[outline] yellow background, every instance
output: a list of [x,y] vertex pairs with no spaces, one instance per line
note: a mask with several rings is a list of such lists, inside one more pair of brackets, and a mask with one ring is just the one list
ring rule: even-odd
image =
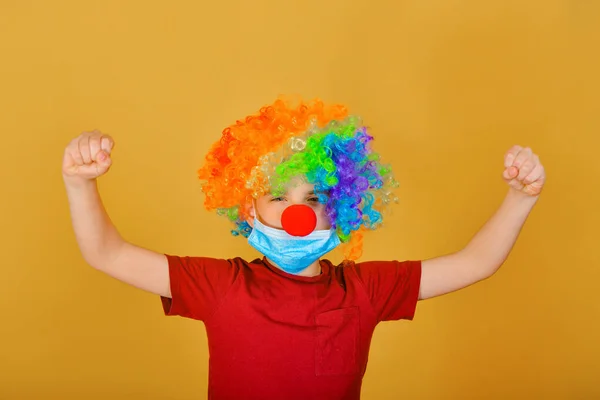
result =
[[364,259],[425,258],[460,249],[499,205],[506,189],[501,179],[503,152],[516,143],[533,147],[547,167],[548,184],[507,263],[493,278],[464,290],[420,303],[415,322],[382,323],[375,334],[363,390],[363,399],[600,399],[600,301],[595,291],[600,285],[599,228],[600,224],[599,95],[600,2],[581,0],[406,1],[328,0],[276,1],[26,1],[0,1],[0,78],[1,186],[0,399],[193,399],[206,397],[207,345],[202,323],[163,316],[158,298],[108,278],[84,264],[73,238],[60,170],[64,145],[81,131],[98,128],[116,138],[113,169],[101,182],[102,195],[112,218],[128,241],[163,252],[220,257],[257,255],[243,240],[231,238],[227,221],[204,211],[195,173],[209,144],[218,138],[223,127],[285,93],[346,103],[371,126],[379,152],[391,163],[400,182],[400,203],[386,220],[386,228],[368,236]]

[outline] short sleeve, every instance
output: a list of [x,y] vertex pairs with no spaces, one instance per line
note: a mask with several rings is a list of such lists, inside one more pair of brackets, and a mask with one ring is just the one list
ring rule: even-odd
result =
[[374,261],[354,264],[354,267],[365,289],[377,316],[378,321],[385,321],[405,319],[413,320],[418,300],[421,280],[421,261],[388,261],[382,262]]
[[239,267],[231,260],[217,259],[201,257],[182,257],[170,255],[166,255],[168,260],[171,298],[160,297],[165,315],[170,316],[180,316],[204,321],[215,313],[239,272]]

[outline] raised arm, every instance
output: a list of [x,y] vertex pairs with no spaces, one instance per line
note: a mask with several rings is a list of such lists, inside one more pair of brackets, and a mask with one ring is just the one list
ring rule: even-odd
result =
[[445,294],[471,285],[492,276],[506,260],[513,247],[526,220],[538,199],[545,181],[545,172],[538,156],[529,149],[515,146],[505,154],[503,179],[508,183],[509,191],[499,209],[474,236],[465,248],[455,253],[423,261],[421,285],[419,299],[425,299]]
[[76,239],[85,261],[93,267],[121,281],[149,292],[166,297],[171,297],[169,281],[168,263],[165,255],[151,251],[129,243],[123,239],[110,219],[103,205],[97,186],[97,178],[107,173],[112,163],[110,154],[114,146],[114,140],[109,136],[96,131],[84,133],[72,140],[66,148],[64,153],[62,171],[70,208],[71,217]]

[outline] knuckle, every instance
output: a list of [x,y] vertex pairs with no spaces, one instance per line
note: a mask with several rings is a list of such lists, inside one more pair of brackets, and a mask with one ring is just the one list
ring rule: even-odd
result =
[[69,148],[77,148],[79,145],[80,140],[81,142],[81,136],[77,136],[70,141],[68,145]]
[[90,136],[92,138],[96,139],[102,137],[103,133],[97,130],[94,130]]
[[89,143],[90,147],[95,146],[99,146],[101,139],[101,137],[99,136],[92,136],[91,138],[90,136]]

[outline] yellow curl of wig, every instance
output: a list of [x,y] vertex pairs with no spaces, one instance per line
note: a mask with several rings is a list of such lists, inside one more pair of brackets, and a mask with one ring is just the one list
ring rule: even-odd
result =
[[359,258],[362,252],[362,239],[365,226],[372,228],[381,222],[381,214],[377,209],[391,201],[391,189],[397,185],[390,172],[390,168],[379,164],[377,154],[370,149],[369,143],[372,139],[360,123],[360,118],[349,115],[346,106],[339,104],[327,105],[318,99],[307,102],[300,101],[295,104],[280,97],[272,104],[224,129],[220,139],[212,145],[198,174],[205,197],[204,205],[207,210],[216,210],[221,215],[226,215],[239,229],[231,231],[235,235],[248,236],[251,229],[246,222],[253,199],[265,194],[270,188],[273,171],[278,168],[283,174],[308,173],[317,189],[334,191],[336,200],[328,204],[328,214],[346,248],[345,257],[349,261]]

